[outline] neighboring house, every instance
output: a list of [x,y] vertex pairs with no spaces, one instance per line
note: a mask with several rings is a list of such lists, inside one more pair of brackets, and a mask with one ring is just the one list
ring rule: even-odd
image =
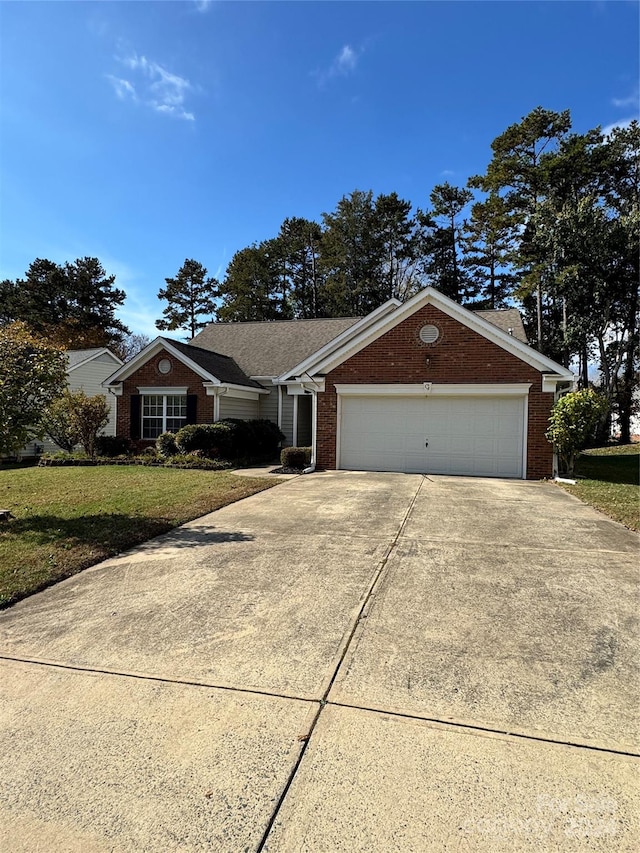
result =
[[[101,434],[110,435],[116,435],[117,398],[103,387],[103,381],[110,376],[117,367],[122,366],[123,361],[106,348],[91,348],[93,349],[72,350],[66,351],[67,363],[67,386],[70,391],[82,390],[89,396],[100,394],[104,395],[110,408],[109,422]],[[32,456],[42,452],[55,452],[60,449],[54,442],[46,438],[41,441],[31,441],[21,452],[21,456]]]
[[103,385],[119,396],[117,432],[147,444],[165,430],[176,430],[185,423],[208,423],[225,418],[268,418],[281,426],[288,444],[313,446],[312,464],[325,469],[375,470],[526,478],[535,479],[553,475],[553,449],[544,436],[555,395],[574,384],[571,372],[528,346],[518,310],[471,312],[429,287],[403,304],[392,299],[364,318],[351,318],[216,324],[209,325],[188,344],[159,337],[106,380]]

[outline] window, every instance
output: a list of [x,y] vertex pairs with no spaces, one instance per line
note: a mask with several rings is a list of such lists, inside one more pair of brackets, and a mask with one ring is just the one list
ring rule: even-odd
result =
[[164,432],[175,432],[186,424],[187,408],[187,395],[144,395],[142,399],[142,439],[154,439]]

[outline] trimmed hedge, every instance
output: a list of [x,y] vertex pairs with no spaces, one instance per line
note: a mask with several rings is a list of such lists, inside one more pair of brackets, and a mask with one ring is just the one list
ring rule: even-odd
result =
[[232,445],[232,428],[223,422],[217,422],[212,424],[194,424],[183,427],[176,433],[175,441],[178,451],[183,454],[189,454],[198,451],[211,458],[232,458],[229,451]]
[[312,449],[311,447],[286,447],[281,451],[280,458],[281,465],[286,468],[303,469],[310,466]]
[[286,437],[272,421],[257,419],[245,421],[238,419],[227,419],[210,424],[188,425],[179,430],[175,437],[176,446],[181,453],[186,454],[198,452],[209,458],[232,460],[270,460],[277,456],[279,444]]

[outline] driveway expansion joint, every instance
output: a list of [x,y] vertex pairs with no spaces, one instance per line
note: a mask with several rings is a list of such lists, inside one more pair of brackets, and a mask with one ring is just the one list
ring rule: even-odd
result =
[[510,729],[498,729],[470,722],[461,722],[379,708],[375,708],[344,702],[328,700],[321,704],[340,708],[371,713],[388,717],[411,720],[463,731],[471,735],[481,736],[485,735],[505,737],[570,748],[640,759],[640,752],[636,752],[574,741],[563,740]]
[[426,478],[423,476],[412,498],[395,535],[377,569],[349,633],[340,656],[321,700],[317,711],[302,744],[302,748],[283,790],[273,811],[270,819],[255,853],[262,853],[275,822],[304,757],[307,748],[323,710],[329,704],[328,697],[353,641],[355,634],[373,596],[390,556],[400,537],[406,525]]
[[8,661],[81,673],[112,676],[118,678],[124,678],[182,686],[216,690],[282,699],[298,702],[307,702],[311,704],[319,704],[321,700],[316,698],[302,697],[289,694],[255,688],[244,688],[235,686],[162,676],[68,664],[34,658],[26,658],[7,655],[0,653],[0,661]]

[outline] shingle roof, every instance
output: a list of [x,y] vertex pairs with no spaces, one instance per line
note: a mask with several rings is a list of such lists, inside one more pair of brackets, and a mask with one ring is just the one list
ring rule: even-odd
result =
[[89,358],[93,355],[103,351],[105,347],[98,347],[100,348],[95,348],[76,350],[70,350],[66,351],[69,367],[72,368]]
[[226,355],[171,339],[162,338],[205,370],[222,382],[257,388],[263,388],[260,384],[249,378],[238,365],[234,359]]
[[511,330],[511,335],[516,339],[524,343],[528,343],[521,316],[519,311],[515,307],[510,309],[482,310],[474,311],[475,314],[491,323],[507,333]]
[[189,347],[194,344],[232,357],[248,376],[277,376],[299,363],[357,322],[359,317],[343,318],[258,322],[214,323],[209,325],[195,337]]
[[[201,352],[215,355],[219,358],[226,356],[234,361],[236,366],[248,376],[277,376],[298,364],[358,321],[359,317],[281,321],[264,321],[225,323],[212,323],[195,336],[190,344],[180,344],[187,355],[197,348],[201,348]],[[513,337],[527,344],[526,336],[519,311],[515,309],[474,311],[474,313],[506,332],[510,329]],[[209,369],[203,362],[203,367],[223,379],[214,369]],[[179,342],[171,341],[176,347]]]

